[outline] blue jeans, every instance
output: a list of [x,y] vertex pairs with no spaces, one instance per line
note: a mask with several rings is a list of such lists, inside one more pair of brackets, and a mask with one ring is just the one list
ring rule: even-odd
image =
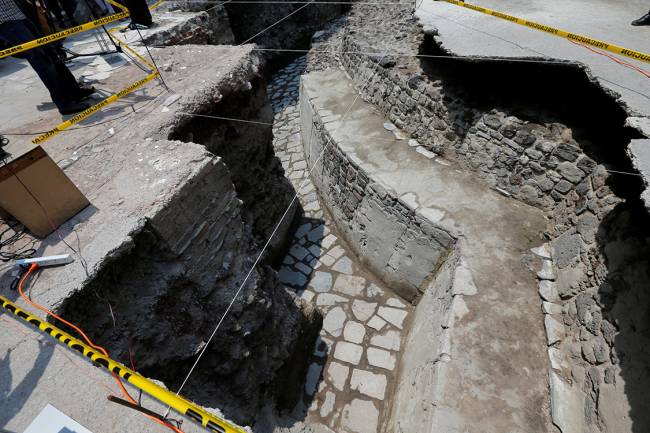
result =
[[[26,59],[47,88],[55,105],[61,109],[79,100],[79,86],[74,76],[60,58],[54,53],[52,48],[45,45],[20,53],[19,57]],[[0,23],[0,39],[10,46],[30,41],[39,37],[39,32],[29,20],[16,20]]]

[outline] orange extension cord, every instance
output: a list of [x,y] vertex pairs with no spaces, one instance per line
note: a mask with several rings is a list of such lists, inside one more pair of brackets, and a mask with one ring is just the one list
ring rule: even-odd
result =
[[[88,345],[101,352],[104,356],[109,357],[108,352],[103,347],[95,345],[92,341],[80,328],[64,319],[40,305],[30,300],[23,292],[23,286],[28,277],[40,267],[36,264],[32,264],[25,275],[22,278],[18,286],[18,290],[22,298],[28,303],[39,310],[71,327],[79,333],[84,339]],[[137,404],[136,400],[129,394],[119,377],[116,373],[112,373],[124,396],[127,400],[133,404]],[[169,423],[168,423],[149,415],[143,414],[146,417],[172,430],[176,433],[184,433],[183,431]]]

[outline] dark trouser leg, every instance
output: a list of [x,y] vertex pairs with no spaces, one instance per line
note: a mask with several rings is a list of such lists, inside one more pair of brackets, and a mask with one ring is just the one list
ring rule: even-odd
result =
[[45,3],[49,11],[51,11],[54,15],[57,20],[59,25],[63,26],[64,24],[63,16],[62,15],[62,11],[59,4],[57,0],[46,0]]
[[[49,55],[46,46],[36,48],[22,53],[21,57],[25,58],[30,64],[49,91],[52,99],[59,109],[78,99],[79,87],[74,77],[67,67],[57,57]],[[11,21],[0,24],[0,38],[11,46],[32,40],[36,38],[35,33],[32,29],[32,25],[26,20],[18,20],[16,21]]]
[[68,18],[73,24],[77,24],[74,16],[77,6],[76,2],[73,0],[60,0],[60,3]]

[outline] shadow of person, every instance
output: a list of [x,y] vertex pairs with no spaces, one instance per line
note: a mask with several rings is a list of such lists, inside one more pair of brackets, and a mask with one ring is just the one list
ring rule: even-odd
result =
[[650,431],[650,400],[647,393],[650,388],[650,216],[639,199],[628,201],[617,206],[605,217],[600,226],[597,239],[606,261],[607,275],[597,294],[603,309],[603,321],[601,326],[604,337],[610,347],[610,360],[604,364],[603,382],[597,392],[599,417],[609,432],[646,433]]
[[[37,384],[41,379],[54,352],[54,345],[43,342],[39,340],[35,349],[32,342],[19,344],[19,346],[8,348],[0,361],[0,395],[0,427],[4,427],[19,413],[31,396]],[[33,362],[27,373],[18,383],[12,383],[15,369],[19,364],[22,371],[31,358]],[[0,312],[0,317],[7,316],[4,312]],[[12,355],[20,358],[12,361]],[[17,356],[13,353],[21,353]],[[6,320],[13,320],[11,317]],[[34,358],[34,351],[37,351]]]

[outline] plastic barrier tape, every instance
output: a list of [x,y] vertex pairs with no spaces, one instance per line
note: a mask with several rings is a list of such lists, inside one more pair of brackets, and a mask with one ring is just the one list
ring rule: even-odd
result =
[[209,413],[193,403],[155,384],[136,372],[113,360],[104,356],[84,343],[65,332],[18,307],[7,299],[0,295],[1,306],[15,316],[30,324],[88,358],[96,365],[100,366],[108,371],[116,374],[135,387],[145,392],[154,398],[167,405],[204,427],[210,432],[223,433],[247,433],[244,429]]
[[70,28],[56,33],[5,49],[0,52],[0,59],[38,47],[85,31],[100,27],[104,25],[120,19],[128,17],[130,13],[124,12],[104,17],[88,23]]
[[443,0],[443,1],[479,12],[490,15],[521,25],[567,39],[619,54],[648,63],[650,63],[650,54],[629,49],[602,41],[541,24],[499,12],[486,8],[466,3],[456,0]]
[[117,93],[114,94],[97,104],[74,116],[47,132],[39,136],[32,140],[32,143],[39,144],[57,135],[64,130],[88,117],[108,105],[125,96],[158,76],[158,72],[154,72]]

